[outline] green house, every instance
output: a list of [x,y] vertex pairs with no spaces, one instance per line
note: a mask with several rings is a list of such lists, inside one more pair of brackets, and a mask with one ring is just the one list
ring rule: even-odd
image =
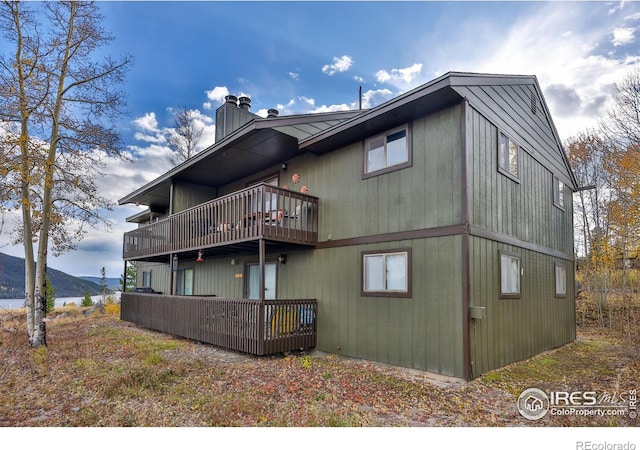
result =
[[280,116],[273,109],[265,119],[250,112],[250,98],[229,96],[216,113],[216,143],[120,200],[120,204],[135,203],[149,207],[128,219],[139,226],[124,235],[123,259],[138,262],[138,292],[122,293],[122,318],[154,329],[257,355],[308,348],[467,379],[575,340],[575,316],[572,194],[577,185],[535,76],[494,75],[451,72],[374,108],[331,113]]

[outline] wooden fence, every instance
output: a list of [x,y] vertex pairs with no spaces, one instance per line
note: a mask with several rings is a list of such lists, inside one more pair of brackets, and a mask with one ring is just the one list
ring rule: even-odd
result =
[[262,302],[256,300],[209,297],[159,295],[124,292],[121,297],[121,319],[144,327],[238,351],[258,355],[266,355],[316,347],[316,328],[317,300],[266,300]]

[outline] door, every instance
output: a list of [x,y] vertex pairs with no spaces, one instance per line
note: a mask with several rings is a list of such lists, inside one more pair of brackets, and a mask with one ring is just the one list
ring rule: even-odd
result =
[[[260,283],[259,278],[260,268],[259,264],[248,264],[246,270],[247,276],[246,293],[248,299],[259,299],[259,287]],[[265,289],[264,298],[268,300],[276,299],[276,262],[265,263]]]
[[193,269],[184,269],[177,271],[176,276],[176,295],[193,295]]

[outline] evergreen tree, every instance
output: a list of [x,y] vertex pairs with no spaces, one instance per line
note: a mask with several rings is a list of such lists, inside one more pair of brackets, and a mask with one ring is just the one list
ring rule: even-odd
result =
[[46,281],[46,314],[48,314],[53,311],[53,310],[55,306],[55,290],[49,278],[47,276]]
[[90,292],[86,292],[84,297],[81,303],[81,306],[85,307],[87,306],[91,306],[93,305],[93,301],[91,297],[91,293]]
[[137,273],[137,264],[134,260],[128,263],[126,269],[126,280],[121,274],[120,278],[120,282],[121,288],[123,292],[130,292],[134,289],[136,285]]
[[101,268],[100,289],[101,299],[101,303],[105,303],[106,293],[107,295],[107,289],[106,272],[105,267]]

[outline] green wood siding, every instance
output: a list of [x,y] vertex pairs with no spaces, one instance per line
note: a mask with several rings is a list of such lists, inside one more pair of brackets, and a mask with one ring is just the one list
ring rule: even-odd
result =
[[[279,171],[280,186],[288,185],[290,189],[299,191],[302,185],[308,186],[309,194],[319,197],[319,241],[333,240],[451,225],[460,223],[461,174],[460,167],[460,105],[412,122],[413,166],[404,169],[362,180],[363,146],[362,140],[322,156],[306,154],[289,161],[287,171],[283,171],[278,167],[266,170],[248,179],[241,180],[221,189],[220,195],[244,188],[246,183]],[[296,184],[290,179],[295,172],[301,175],[300,182]]]
[[[420,239],[324,249],[287,251],[287,264],[277,264],[277,298],[313,298],[318,300],[318,350],[396,365],[415,368],[463,378],[462,319],[461,236],[449,236],[438,238]],[[361,297],[362,251],[383,251],[412,247],[412,298]],[[230,265],[231,257],[206,258],[204,262],[180,260],[179,269],[194,268],[194,295],[217,295],[221,297],[243,298],[245,278],[237,278],[236,274],[244,274],[244,263],[256,263],[256,255],[235,255],[238,265]],[[278,253],[268,253],[266,261],[275,261]],[[153,278],[157,267],[164,267],[169,280],[168,265],[155,264]]]
[[136,287],[143,287],[143,272],[151,272],[151,288],[158,292],[162,292],[164,294],[170,294],[170,267],[168,263],[167,264],[139,261],[137,269],[137,278]]
[[180,181],[175,181],[173,189],[173,212],[174,214],[184,210],[216,198],[216,189],[211,187]]
[[[575,282],[572,262],[535,252],[477,237],[472,237],[470,247],[470,287],[471,305],[486,307],[486,318],[470,322],[470,343],[474,377],[488,371],[573,341],[575,337]],[[523,273],[521,280],[521,297],[516,299],[499,299],[500,283],[500,266],[499,251],[511,252],[520,256]],[[555,262],[567,264],[567,297],[555,297]]]
[[553,174],[527,152],[520,150],[519,157],[519,183],[498,172],[497,140],[498,136],[498,128],[477,111],[471,107],[468,116],[467,131],[469,142],[468,162],[469,208],[469,223],[481,228],[515,237],[525,241],[562,252],[568,255],[573,255],[573,243],[572,200],[570,190],[565,196],[565,210],[555,207],[553,201]]
[[[397,365],[421,369],[452,376],[463,377],[462,321],[461,236],[449,236],[438,238],[409,240],[308,251],[289,252],[286,265],[278,267],[278,296],[285,298],[316,298],[318,302],[318,350]],[[384,251],[412,247],[412,298],[362,297],[362,251]]]
[[[478,86],[456,86],[455,90],[468,99],[473,108],[478,111],[498,127],[505,131],[515,139],[529,155],[535,158],[549,171],[559,176],[562,181],[570,187],[574,188],[567,164],[564,160],[553,133],[553,125],[542,107],[542,100],[539,96],[533,84],[522,84],[505,86],[494,85]],[[535,97],[537,105],[537,110],[535,114],[531,111],[531,96]]]

